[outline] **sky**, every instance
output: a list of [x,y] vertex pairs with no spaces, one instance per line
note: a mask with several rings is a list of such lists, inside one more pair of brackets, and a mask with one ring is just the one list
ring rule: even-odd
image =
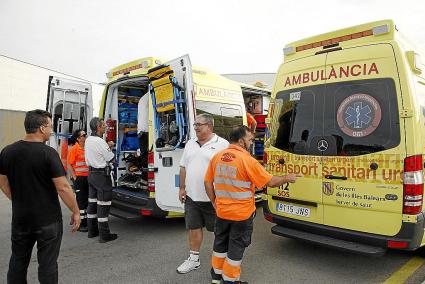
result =
[[328,0],[324,1],[312,0],[285,1],[271,0],[216,0],[212,1],[192,0],[156,0],[150,1],[138,0],[36,0],[0,0],[0,54],[95,82],[106,82],[105,74],[113,67],[139,58],[152,56],[167,59],[172,59],[188,53],[193,65],[203,66],[222,74],[276,72],[283,59],[283,48],[287,43],[334,30],[382,19],[393,19],[398,29],[419,47],[425,50],[425,0]]

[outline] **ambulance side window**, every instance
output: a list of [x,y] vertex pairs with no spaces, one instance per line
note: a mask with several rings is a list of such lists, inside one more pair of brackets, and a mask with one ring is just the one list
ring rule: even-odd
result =
[[213,116],[214,120],[214,132],[221,137],[228,139],[228,134],[233,126],[243,125],[243,112],[241,106],[237,105],[211,102],[201,101],[196,101],[196,114],[198,115],[203,113],[207,113]]
[[78,129],[82,129],[87,131],[86,126],[87,124],[86,107],[85,105],[79,105],[78,103],[66,101],[66,105],[72,110],[71,115],[66,116],[64,115],[63,104],[62,102],[57,103],[54,108],[52,120],[53,128],[53,133],[58,133],[71,135],[74,130]]

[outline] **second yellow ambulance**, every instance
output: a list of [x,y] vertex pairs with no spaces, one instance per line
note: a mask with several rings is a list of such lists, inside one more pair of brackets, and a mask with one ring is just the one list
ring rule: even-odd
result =
[[423,183],[424,179],[425,127],[425,80],[418,50],[404,39],[391,20],[384,20],[344,29],[316,36],[288,44],[284,50],[285,58],[277,74],[267,121],[270,134],[265,148],[267,169],[273,174],[302,173],[304,177],[285,187],[267,189],[264,210],[265,218],[276,225],[272,229],[273,234],[304,240],[345,250],[375,255],[383,254],[388,248],[412,250],[424,245]]

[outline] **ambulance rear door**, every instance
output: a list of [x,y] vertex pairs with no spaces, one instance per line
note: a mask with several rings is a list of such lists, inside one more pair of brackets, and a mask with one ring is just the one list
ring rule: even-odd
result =
[[46,108],[52,115],[52,121],[53,127],[51,136],[48,142],[49,145],[57,150],[65,167],[66,163],[68,148],[68,140],[71,136],[73,131],[80,129],[87,131],[88,123],[92,117],[93,109],[91,83],[55,77],[51,76],[49,80],[48,95]]
[[[184,149],[180,147],[170,151],[158,151],[154,142],[154,164],[158,169],[155,175],[155,199],[157,204],[161,209],[166,211],[183,212],[184,208],[178,197],[179,187],[179,164]],[[194,114],[193,105],[193,89],[192,68],[189,55],[185,55],[165,63],[171,67],[177,80],[177,84],[183,88],[185,94],[187,113],[185,122],[188,129],[188,138],[193,129]]]
[[328,53],[326,64],[327,77],[324,115],[323,142],[330,147],[336,148],[330,153],[323,156],[323,183],[324,225],[381,235],[392,236],[398,233],[402,225],[403,187],[401,178],[403,167],[403,160],[406,156],[405,133],[404,119],[400,118],[399,111],[403,104],[400,90],[398,70],[393,49],[390,44],[376,44],[367,46],[347,48]]
[[[322,125],[324,108],[324,82],[319,79],[324,77],[326,54],[305,57],[284,63],[281,68],[276,79],[275,96],[271,103],[268,121],[268,127],[270,134],[270,140],[265,143],[270,145],[267,150],[267,170],[274,175],[286,175],[291,173],[302,174],[304,178],[299,178],[296,183],[284,185],[278,188],[268,188],[267,193],[272,196],[268,203],[270,211],[274,214],[290,218],[319,224],[323,224],[323,214],[321,181],[322,165],[322,152],[318,151],[316,145],[323,135]],[[315,78],[310,79],[310,74],[314,74]]]

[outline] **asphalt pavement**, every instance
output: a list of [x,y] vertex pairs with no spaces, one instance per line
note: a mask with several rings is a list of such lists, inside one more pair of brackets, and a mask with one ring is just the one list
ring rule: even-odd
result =
[[[210,283],[210,259],[213,237],[211,233],[205,232],[201,253],[201,268],[185,275],[176,274],[176,268],[188,255],[187,233],[182,219],[158,219],[146,218],[136,222],[130,222],[110,216],[110,225],[112,232],[118,233],[119,238],[115,241],[101,245],[96,239],[88,239],[85,233],[70,234],[68,225],[69,215],[67,208],[63,207],[64,221],[64,234],[59,261],[59,275],[60,283]],[[389,279],[407,279],[407,283],[422,283],[425,278],[425,266],[420,266],[411,276],[405,267],[414,258],[422,263],[421,253],[391,251],[382,257],[374,258],[334,250],[272,235],[270,231],[272,224],[263,219],[262,209],[258,209],[251,246],[246,251],[242,265],[242,279],[254,283],[381,283]],[[0,268],[1,282],[5,283],[10,251],[10,232],[11,204],[4,196],[0,194]],[[35,248],[28,272],[29,283],[37,283],[36,249]],[[405,278],[390,278],[396,274]]]

